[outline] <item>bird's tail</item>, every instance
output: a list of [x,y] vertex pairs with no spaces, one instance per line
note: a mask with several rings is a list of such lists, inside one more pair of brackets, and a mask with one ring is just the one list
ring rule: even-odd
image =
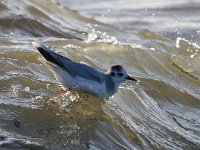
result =
[[56,55],[58,54],[55,54],[52,50],[41,44],[35,43],[37,42],[32,42],[33,45],[36,49],[37,47],[37,49],[42,55],[46,60],[57,65],[61,66],[63,64],[59,63],[56,59]]

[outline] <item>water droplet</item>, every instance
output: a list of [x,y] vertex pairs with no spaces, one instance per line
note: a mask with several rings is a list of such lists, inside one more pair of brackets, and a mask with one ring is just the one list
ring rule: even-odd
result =
[[42,98],[42,96],[37,96],[36,95],[35,100],[41,100]]
[[151,47],[150,50],[155,51],[155,48]]
[[30,88],[29,87],[25,87],[25,91],[30,91]]
[[195,54],[191,54],[193,55],[190,55],[190,58],[194,58]]

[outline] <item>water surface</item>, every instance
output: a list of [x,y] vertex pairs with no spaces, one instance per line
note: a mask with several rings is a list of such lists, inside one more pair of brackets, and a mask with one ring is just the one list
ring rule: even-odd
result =
[[[98,149],[111,149],[115,150],[130,149],[164,149],[168,150],[181,149],[196,150],[200,149],[200,60],[199,47],[200,21],[200,2],[196,0],[178,0],[174,1],[154,0],[113,0],[105,1],[89,0],[85,1],[77,0],[53,0],[49,1],[41,0],[0,0],[0,7],[0,115],[0,150],[29,150]],[[135,76],[141,82],[137,85],[131,82],[124,83],[115,95],[105,102],[89,94],[70,91],[63,94],[56,94],[56,90],[60,89],[60,85],[46,67],[42,64],[41,56],[32,45],[33,41],[41,42],[50,47],[56,52],[71,59],[84,62],[105,72],[113,63],[123,65],[131,75]]]

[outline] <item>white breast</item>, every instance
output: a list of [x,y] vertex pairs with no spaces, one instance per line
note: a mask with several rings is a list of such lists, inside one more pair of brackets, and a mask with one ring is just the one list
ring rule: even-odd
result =
[[77,76],[76,77],[72,77],[67,71],[56,65],[51,63],[52,62],[48,62],[46,63],[49,68],[57,80],[61,83],[64,88],[71,88],[80,90],[88,92],[93,94],[103,99],[104,99],[110,96],[107,93],[105,82],[100,83],[94,80],[88,80],[88,79]]
[[105,82],[101,83],[101,84],[98,82],[92,80],[84,79],[86,78],[76,77],[74,81],[75,84],[75,88],[78,89],[89,92],[103,99],[106,97],[108,97],[106,91],[106,89]]

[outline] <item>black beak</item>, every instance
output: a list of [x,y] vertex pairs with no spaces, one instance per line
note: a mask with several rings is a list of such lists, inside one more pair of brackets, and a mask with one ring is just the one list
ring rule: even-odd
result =
[[126,79],[128,80],[137,81],[137,80],[129,76],[128,75]]

